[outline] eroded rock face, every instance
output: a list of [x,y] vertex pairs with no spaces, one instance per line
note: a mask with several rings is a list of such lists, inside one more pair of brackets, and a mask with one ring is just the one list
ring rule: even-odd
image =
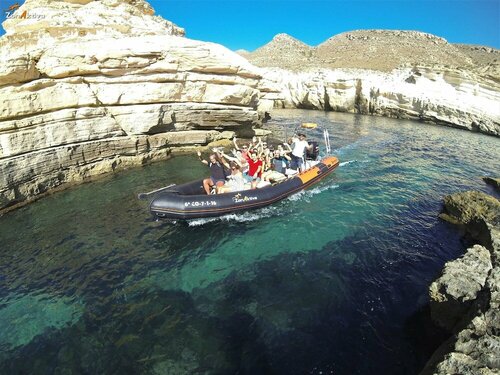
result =
[[[484,243],[486,247],[476,245],[469,249],[463,257],[447,263],[441,276],[430,286],[431,310],[433,318],[436,322],[456,335],[446,355],[438,361],[433,357],[421,374],[498,374],[500,370],[500,225],[500,202],[495,198],[479,192],[464,192],[445,197],[445,207],[448,217],[454,222],[463,226],[472,237]],[[477,225],[480,221],[487,235],[477,229]]]
[[71,0],[62,1],[28,0],[3,25],[8,33],[0,39],[0,149],[0,209],[34,198],[42,193],[68,183],[78,182],[95,175],[109,172],[123,167],[168,157],[172,148],[208,144],[260,124],[257,110],[259,72],[243,58],[219,45],[186,39],[183,30],[170,22],[155,16],[152,8],[144,0],[105,0],[101,1]]
[[484,193],[476,191],[468,191],[468,192],[452,194],[445,197],[444,202],[445,212],[440,215],[441,218],[456,224],[462,225],[471,236],[482,244],[491,249],[493,248],[492,230],[500,225],[500,202],[495,198]]
[[296,73],[276,68],[265,68],[262,73],[264,78],[259,85],[261,96],[258,107],[262,110],[268,111],[275,107],[280,108],[301,108],[327,110],[384,116],[388,117],[418,120],[446,125],[500,136],[500,86],[497,80],[488,79],[473,73],[456,69],[419,67],[421,68],[398,68],[389,73],[370,70],[340,69],[333,70],[321,69],[309,72]]
[[274,107],[318,109],[358,113],[419,120],[477,131],[499,136],[500,132],[500,109],[498,105],[500,98],[500,51],[486,47],[454,45],[439,37],[423,32],[391,30],[356,30],[333,36],[316,47],[311,47],[286,34],[279,34],[268,44],[244,56],[251,62],[263,69],[264,80],[260,84],[262,109],[269,110]]
[[480,245],[476,245],[471,248],[469,248],[464,256],[456,260],[446,263],[442,276],[432,283],[429,290],[430,297],[433,304],[431,308],[434,320],[447,330],[452,331],[458,323],[467,317],[467,313],[471,307],[472,303],[478,298],[478,293],[485,287],[487,277],[492,268],[490,253],[487,249]]

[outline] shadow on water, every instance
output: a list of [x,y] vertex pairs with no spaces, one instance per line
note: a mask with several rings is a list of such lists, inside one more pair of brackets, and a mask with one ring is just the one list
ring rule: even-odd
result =
[[[190,293],[177,290],[137,287],[129,280],[126,288],[107,296],[98,296],[89,304],[78,321],[63,329],[47,331],[24,346],[3,352],[0,370],[31,373],[36,369],[48,373],[64,369],[79,373],[202,373],[337,374],[368,373],[413,374],[423,367],[432,349],[443,337],[436,334],[425,313],[427,285],[440,268],[444,260],[454,256],[462,244],[451,226],[434,218],[431,222],[414,221],[423,211],[430,215],[434,210],[433,204],[421,200],[413,204],[404,215],[391,223],[385,222],[371,232],[359,231],[341,240],[328,242],[320,249],[295,253],[282,253],[272,258],[251,265],[251,277],[241,277],[241,270],[235,269],[224,278],[205,288],[196,288]],[[221,222],[207,223],[207,233],[188,243],[193,247],[204,248],[212,236],[221,230]],[[161,227],[158,232],[179,235],[188,234],[190,226]],[[419,272],[399,272],[408,269],[427,269],[427,278],[417,279],[411,276]],[[157,248],[170,248],[171,237],[160,235]],[[236,232],[249,231],[248,223],[226,226]],[[417,234],[412,237],[395,235],[403,232],[409,224]],[[175,249],[187,257],[194,255],[182,247]],[[438,234],[447,236],[446,246],[440,242]],[[137,277],[138,285],[148,276]]]

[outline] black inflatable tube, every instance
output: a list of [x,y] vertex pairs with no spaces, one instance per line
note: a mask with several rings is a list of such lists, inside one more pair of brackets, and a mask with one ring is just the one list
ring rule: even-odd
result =
[[150,212],[157,218],[163,219],[180,220],[220,216],[231,213],[260,208],[272,204],[306,188],[316,183],[333,171],[339,164],[337,158],[329,158],[334,160],[327,164],[320,162],[304,176],[301,174],[279,184],[262,188],[214,195],[206,195],[203,188],[202,180],[195,181],[175,186],[160,194],[150,202]]

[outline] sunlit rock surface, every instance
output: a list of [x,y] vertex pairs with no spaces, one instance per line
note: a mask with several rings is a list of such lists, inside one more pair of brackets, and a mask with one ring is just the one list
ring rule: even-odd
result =
[[0,40],[0,102],[0,209],[34,198],[54,188],[124,167],[167,157],[173,147],[204,145],[261,124],[257,112],[259,72],[240,56],[219,45],[183,38],[184,30],[154,14],[149,4],[142,0],[62,1],[28,0],[3,25],[7,33]]
[[293,72],[276,68],[263,68],[264,79],[259,84],[260,95],[259,108],[264,111],[269,111],[273,108],[302,108],[357,113],[418,120],[482,132],[496,136],[500,136],[500,85],[498,81],[490,80],[471,72],[460,70],[420,67],[396,69],[389,73],[370,70],[348,69],[320,69],[308,72]]
[[434,320],[440,325],[453,333],[452,337],[442,346],[430,360],[422,374],[498,374],[500,370],[500,211],[500,202],[495,198],[479,192],[456,193],[445,198],[445,214],[443,218],[461,226],[470,236],[484,245],[476,245],[468,249],[463,257],[447,263],[442,274],[430,287],[431,313]]
[[118,169],[168,157],[173,148],[192,147],[231,137],[235,134],[248,136],[257,133],[251,129],[260,125],[264,113],[276,108],[309,108],[422,120],[500,136],[500,87],[498,50],[453,45],[438,37],[420,32],[371,30],[349,32],[332,37],[317,47],[311,47],[285,34],[280,34],[268,45],[254,52],[239,51],[245,58],[219,45],[183,38],[185,30],[154,14],[154,10],[144,0],[27,0],[3,25],[7,33],[0,38],[0,185],[0,210],[33,199],[50,190]]
[[261,93],[260,109],[269,111],[274,107],[319,109],[413,119],[452,126],[500,136],[500,50],[479,46],[455,45],[435,35],[414,31],[390,30],[356,30],[333,36],[316,47],[312,47],[286,34],[278,34],[266,45],[250,53],[240,53],[249,61],[264,69],[263,78],[259,86]]

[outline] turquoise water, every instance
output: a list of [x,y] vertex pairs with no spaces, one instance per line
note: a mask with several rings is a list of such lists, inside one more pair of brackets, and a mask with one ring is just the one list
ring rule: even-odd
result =
[[258,374],[417,374],[443,336],[429,321],[426,307],[428,285],[439,273],[444,263],[462,253],[468,244],[453,226],[438,220],[443,195],[471,188],[493,193],[479,176],[500,174],[500,141],[496,138],[453,129],[400,120],[308,111],[278,111],[269,126],[279,135],[303,121],[316,122],[329,128],[334,152],[342,162],[339,168],[317,186],[265,209],[220,218],[173,224],[151,220],[146,202],[136,200],[136,194],[169,184],[186,182],[208,173],[195,157],[187,156],[129,171],[50,196],[0,218],[0,373],[37,373]]

